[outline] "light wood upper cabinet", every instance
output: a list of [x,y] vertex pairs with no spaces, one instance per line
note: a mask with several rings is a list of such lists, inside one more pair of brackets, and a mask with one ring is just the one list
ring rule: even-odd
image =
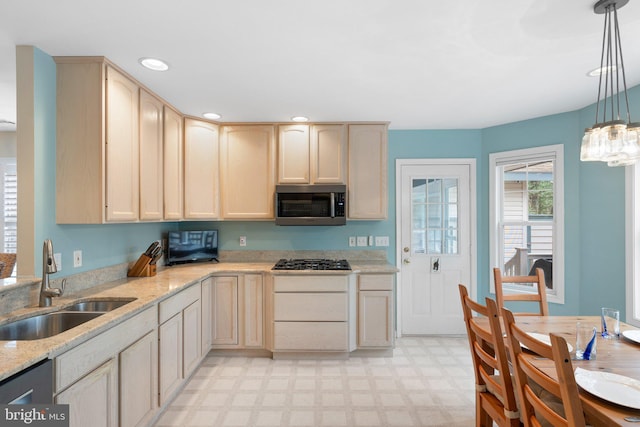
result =
[[315,184],[345,184],[347,175],[346,171],[347,167],[347,137],[346,126],[341,124],[318,124],[311,126],[311,167],[310,171],[311,175],[311,182]]
[[222,197],[222,216],[226,219],[274,219],[275,163],[275,135],[274,126],[268,125],[235,125],[222,127],[220,158]]
[[310,151],[309,126],[305,125],[280,125],[278,135],[278,182],[281,184],[308,184],[310,181]]
[[219,219],[219,178],[218,174],[219,156],[219,130],[218,125],[203,121],[185,118],[184,165],[184,219]]
[[348,161],[349,167],[348,192],[348,219],[386,219],[388,206],[387,171],[387,124],[359,124],[357,125],[349,125]]
[[345,184],[346,180],[347,150],[347,139],[346,126],[339,124],[319,124],[311,126],[303,125],[280,125],[278,135],[278,184]]
[[164,110],[164,220],[179,220],[183,218],[183,187],[184,183],[183,176],[183,118],[179,113],[165,105]]
[[111,67],[107,65],[107,79],[106,102],[107,107],[106,126],[106,221],[134,221],[138,220],[139,203],[139,87],[132,81]]
[[144,90],[140,90],[140,159],[139,163],[140,171],[140,220],[163,220],[163,196],[164,192],[163,183],[163,138],[164,128],[163,124],[164,106],[162,102]]
[[56,78],[57,82],[56,189],[56,223],[102,223],[106,221],[137,221],[139,208],[139,86],[100,57],[91,58],[57,57]]

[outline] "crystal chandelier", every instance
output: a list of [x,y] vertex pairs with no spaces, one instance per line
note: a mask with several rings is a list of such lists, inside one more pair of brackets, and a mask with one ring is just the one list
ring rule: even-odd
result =
[[[582,141],[580,157],[580,161],[599,161],[606,162],[610,166],[624,166],[632,164],[640,159],[640,144],[638,138],[640,131],[640,122],[631,123],[629,105],[617,14],[617,10],[627,4],[629,0],[599,0],[594,7],[594,13],[599,14],[604,14],[605,18],[599,79],[598,96],[596,107],[596,122],[591,128],[587,128]],[[621,96],[623,90],[624,97],[626,122],[621,119]]]

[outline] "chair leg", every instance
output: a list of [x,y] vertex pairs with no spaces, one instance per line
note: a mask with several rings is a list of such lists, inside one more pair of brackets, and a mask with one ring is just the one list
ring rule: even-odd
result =
[[478,392],[476,395],[476,427],[493,427],[493,420],[485,410],[482,406],[481,397]]

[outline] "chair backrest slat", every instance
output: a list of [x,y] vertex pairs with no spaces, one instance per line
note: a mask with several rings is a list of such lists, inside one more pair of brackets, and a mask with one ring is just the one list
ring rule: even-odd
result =
[[[493,268],[496,299],[499,307],[503,309],[505,301],[515,301],[538,302],[538,312],[534,312],[514,313],[517,315],[549,315],[546,294],[546,284],[543,270],[540,268],[535,269],[536,275],[530,276],[504,276],[499,268]],[[536,293],[518,293],[504,294],[504,284],[533,284],[536,288]]]

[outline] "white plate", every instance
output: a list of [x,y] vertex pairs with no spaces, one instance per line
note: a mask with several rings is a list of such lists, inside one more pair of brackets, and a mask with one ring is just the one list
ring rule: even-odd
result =
[[640,343],[640,330],[627,330],[622,332],[623,336],[632,341],[637,342],[635,343]]
[[[540,341],[548,345],[551,345],[551,343],[549,335],[532,332],[527,332],[527,335]],[[572,345],[567,342],[567,346],[569,353],[573,352],[573,349]],[[526,348],[524,345],[521,347]]]
[[598,371],[591,371],[580,368],[575,368],[575,378],[578,385],[588,392],[607,401],[633,409],[640,409],[640,381],[624,376],[606,372]]

